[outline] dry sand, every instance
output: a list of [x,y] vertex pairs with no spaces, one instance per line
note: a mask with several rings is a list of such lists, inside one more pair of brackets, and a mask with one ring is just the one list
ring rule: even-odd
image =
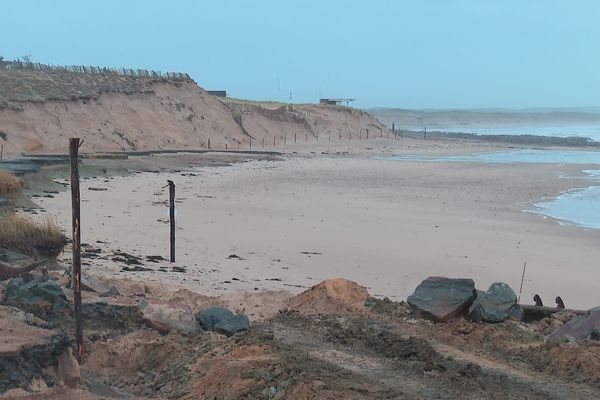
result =
[[[596,282],[600,274],[597,268],[599,231],[559,225],[556,221],[521,211],[533,202],[583,184],[581,180],[560,179],[557,172],[575,175],[587,166],[544,164],[515,164],[429,163],[380,160],[376,156],[402,153],[443,155],[507,149],[500,146],[461,141],[379,140],[321,141],[318,146],[288,145],[282,161],[252,161],[221,167],[184,167],[177,173],[142,173],[123,177],[87,179],[82,182],[82,241],[100,248],[109,259],[86,259],[85,269],[102,276],[184,287],[207,296],[252,290],[284,289],[296,293],[327,278],[342,277],[364,284],[371,294],[403,301],[421,280],[431,275],[473,278],[480,289],[485,289],[494,281],[505,281],[518,291],[523,265],[527,261],[527,271],[522,302],[529,303],[536,292],[551,306],[556,295],[561,295],[568,307],[589,308],[598,305]],[[121,272],[123,264],[109,260],[118,250],[140,256],[169,254],[167,192],[162,188],[170,178],[177,185],[177,266],[186,266],[186,273],[171,272],[171,263],[145,263],[148,272]],[[65,228],[70,227],[70,197],[66,190],[52,198],[35,199]],[[164,264],[169,272],[157,271]],[[103,191],[87,190],[91,188],[107,188]],[[62,260],[69,261],[68,250]]]

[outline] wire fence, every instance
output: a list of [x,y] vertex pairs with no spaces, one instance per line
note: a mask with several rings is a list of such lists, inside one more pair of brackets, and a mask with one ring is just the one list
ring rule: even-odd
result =
[[116,75],[121,76],[143,77],[152,78],[167,78],[173,80],[178,80],[182,81],[191,80],[191,77],[186,73],[168,72],[164,73],[159,71],[155,71],[143,69],[117,68],[99,67],[78,65],[66,66],[51,65],[24,61],[5,61],[0,63],[0,69],[18,69],[27,70],[50,71],[63,71],[87,74]]

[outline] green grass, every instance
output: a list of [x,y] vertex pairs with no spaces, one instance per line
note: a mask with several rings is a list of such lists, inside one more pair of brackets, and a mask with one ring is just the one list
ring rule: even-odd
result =
[[169,78],[161,77],[128,76],[113,74],[93,74],[74,72],[59,69],[47,70],[15,69],[0,69],[0,108],[14,108],[14,102],[41,102],[51,100],[75,100],[80,99],[84,100],[97,98],[101,93],[116,92],[130,94],[151,93],[154,84],[160,82],[170,82]]

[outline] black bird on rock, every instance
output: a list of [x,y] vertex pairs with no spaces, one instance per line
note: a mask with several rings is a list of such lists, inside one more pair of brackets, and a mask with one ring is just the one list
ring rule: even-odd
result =
[[559,296],[557,296],[555,300],[558,309],[564,309],[565,307],[564,303],[561,297]]
[[543,307],[543,303],[542,300],[538,294],[535,294],[533,300],[534,298],[535,304],[535,306]]

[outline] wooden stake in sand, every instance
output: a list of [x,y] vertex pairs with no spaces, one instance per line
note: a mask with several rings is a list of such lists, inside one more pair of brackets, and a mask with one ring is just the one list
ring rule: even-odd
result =
[[425,125],[424,130],[424,134],[423,139],[425,140],[426,139],[427,129]]
[[175,186],[174,181],[168,180],[169,194],[169,206],[170,228],[170,261],[175,263]]
[[526,267],[526,262],[525,260],[522,275],[522,277],[520,285],[519,294],[517,303],[520,303],[520,298],[521,296],[524,279]]
[[208,138],[208,142],[207,146],[209,150],[211,149],[211,145],[210,138]]
[[276,138],[274,134],[273,141],[273,147],[275,147],[276,143]]
[[297,143],[297,133],[294,133],[294,143]]
[[366,129],[366,133],[367,141],[369,138],[369,131],[370,130]]
[[78,138],[69,138],[69,152],[70,158],[71,176],[72,218],[72,271],[71,282],[73,291],[74,301],[75,335],[76,348],[75,355],[80,364],[84,355],[83,338],[83,330],[81,314],[81,266],[80,205],[79,173],[78,168],[78,152],[79,148],[83,142]]
[[251,151],[252,147],[252,140],[250,137],[249,142],[249,148]]
[[1,144],[0,147],[0,160],[3,160],[3,152],[4,144]]
[[262,139],[262,148],[264,148],[264,136]]

